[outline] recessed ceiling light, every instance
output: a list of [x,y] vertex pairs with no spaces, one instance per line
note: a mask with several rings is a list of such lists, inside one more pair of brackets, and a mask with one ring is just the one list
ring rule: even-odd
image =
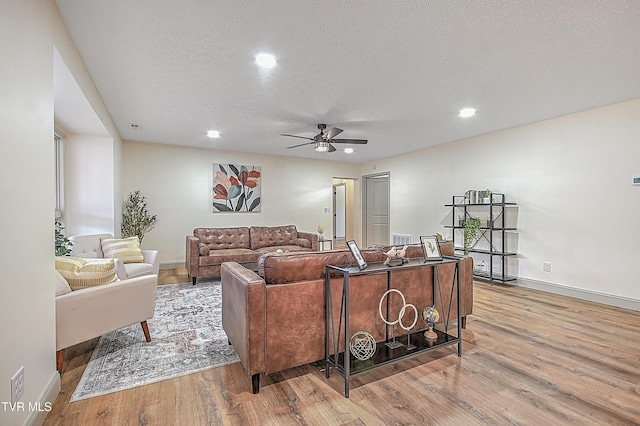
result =
[[349,154],[354,152],[354,149],[352,148],[345,148],[344,150],[344,154],[345,153]]
[[277,62],[273,54],[261,53],[256,56],[256,62],[260,67],[265,68],[272,68],[276,66]]
[[210,138],[219,138],[220,136],[220,132],[216,130],[211,130],[207,131],[207,136]]
[[473,108],[465,108],[459,111],[459,116],[463,118],[466,118],[474,116],[476,114],[476,110]]

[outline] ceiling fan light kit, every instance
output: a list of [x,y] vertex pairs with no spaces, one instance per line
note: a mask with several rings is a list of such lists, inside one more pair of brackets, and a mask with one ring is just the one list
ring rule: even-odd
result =
[[330,148],[329,143],[327,142],[316,142],[314,146],[314,150],[318,152],[328,152]]
[[333,139],[339,134],[343,132],[343,130],[336,127],[332,127],[325,133],[324,131],[328,125],[325,124],[318,124],[318,128],[321,132],[313,137],[309,137],[286,134],[280,134],[283,136],[307,139],[311,141],[305,143],[287,147],[287,149],[295,148],[306,145],[313,145],[316,152],[335,152],[336,148],[333,144],[337,143],[352,144],[367,144],[368,140],[360,139]]

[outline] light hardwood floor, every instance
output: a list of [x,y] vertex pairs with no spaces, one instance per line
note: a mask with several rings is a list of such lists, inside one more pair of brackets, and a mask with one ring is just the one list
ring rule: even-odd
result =
[[[343,381],[334,371],[327,381],[319,365],[311,364],[264,377],[259,395],[252,395],[250,380],[238,363],[135,389],[73,403],[69,401],[98,339],[68,349],[62,379],[62,390],[45,421],[45,425],[282,425],[379,425],[402,424],[463,425],[563,425],[640,424],[640,313],[513,286],[497,286],[476,281],[474,310],[463,333],[463,358],[457,358],[454,346],[423,355],[353,378],[349,400],[342,396]],[[162,284],[188,281],[184,270],[162,271]]]

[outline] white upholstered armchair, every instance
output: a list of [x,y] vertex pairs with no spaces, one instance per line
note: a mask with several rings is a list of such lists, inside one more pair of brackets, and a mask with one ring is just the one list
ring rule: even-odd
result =
[[66,280],[59,272],[55,270],[56,278],[56,368],[61,374],[64,358],[64,349],[112,331],[140,322],[148,343],[151,338],[146,321],[154,316],[157,284],[157,275],[147,275],[83,289],[72,291]]
[[[126,263],[119,259],[115,259],[116,272],[119,279],[123,280],[146,275],[159,275],[159,255],[157,250],[141,250],[144,259],[142,262]],[[109,234],[92,234],[90,235],[80,235],[68,237],[73,243],[71,256],[85,258],[105,258],[102,248],[102,239],[114,239],[113,235]]]

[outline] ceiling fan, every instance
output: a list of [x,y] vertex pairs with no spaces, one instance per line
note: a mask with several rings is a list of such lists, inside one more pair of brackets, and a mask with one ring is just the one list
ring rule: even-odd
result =
[[324,132],[326,128],[326,124],[318,124],[317,126],[320,131],[320,133],[313,137],[308,137],[286,134],[280,134],[284,136],[306,139],[312,141],[301,144],[287,147],[289,149],[312,144],[314,145],[314,150],[318,152],[333,152],[337,149],[332,145],[336,143],[355,144],[367,144],[368,140],[358,139],[333,139],[339,134],[343,132],[343,130],[336,127],[332,127],[328,131]]

